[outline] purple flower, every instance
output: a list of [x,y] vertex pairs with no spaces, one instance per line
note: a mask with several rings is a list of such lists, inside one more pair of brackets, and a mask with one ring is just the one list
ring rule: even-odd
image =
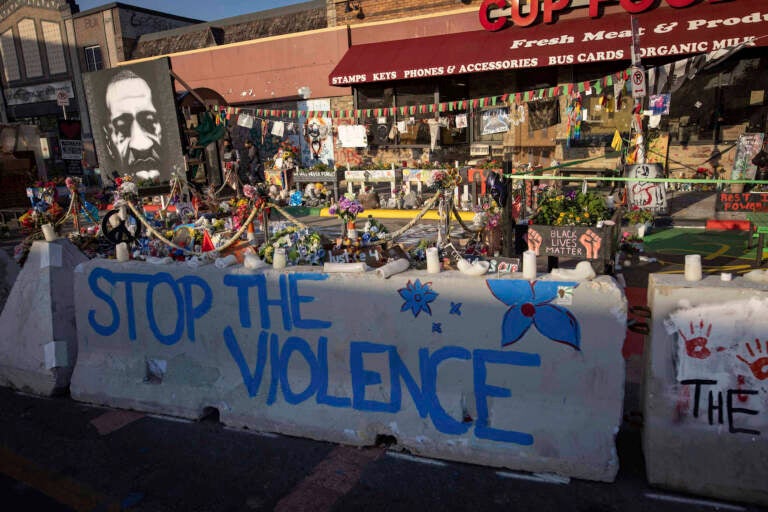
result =
[[575,282],[538,281],[532,282],[517,280],[488,280],[487,284],[492,294],[505,305],[510,306],[503,318],[501,346],[508,346],[520,340],[533,324],[541,334],[554,341],[572,346],[575,350],[580,350],[580,326],[574,315],[566,309],[551,302],[557,297],[559,286],[577,286]]

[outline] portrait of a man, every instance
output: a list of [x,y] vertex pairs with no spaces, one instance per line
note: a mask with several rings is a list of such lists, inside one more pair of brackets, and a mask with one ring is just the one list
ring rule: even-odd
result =
[[98,161],[103,174],[110,175],[114,173],[135,175],[140,181],[160,183],[168,181],[173,170],[180,173],[185,171],[172,85],[167,58],[84,74],[84,84]]

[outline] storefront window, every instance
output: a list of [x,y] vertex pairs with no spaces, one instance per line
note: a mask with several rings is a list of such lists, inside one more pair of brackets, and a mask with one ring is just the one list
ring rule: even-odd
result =
[[[366,123],[370,146],[427,146],[431,144],[430,123],[440,122],[440,145],[466,144],[468,140],[468,127],[457,127],[456,118],[467,114],[467,110],[454,105],[455,109],[438,112],[432,106],[451,101],[462,101],[467,99],[467,84],[460,79],[449,79],[438,82],[418,83],[406,83],[388,87],[377,85],[359,87],[356,91],[357,109],[374,111],[372,116],[367,114],[361,121]],[[395,114],[377,116],[376,109],[395,108]],[[417,107],[415,112],[410,111],[410,107]]]
[[[565,112],[567,124],[567,117],[576,118],[576,113],[571,109],[580,108],[580,128],[578,137],[570,137],[569,144],[575,147],[609,147],[617,129],[626,139],[629,135],[634,103],[628,83],[621,87],[617,82],[616,86],[612,85],[605,86],[601,84],[599,89],[595,87],[573,98],[568,98]],[[573,84],[580,84],[588,81],[593,84],[607,76],[627,70],[626,62],[579,65],[573,68]]]
[[[700,71],[691,79],[686,80],[671,94],[668,117],[664,115],[661,128],[670,130],[670,140],[683,144],[733,142],[744,132],[765,132],[768,109],[765,98],[768,87],[768,76],[764,71],[768,65],[768,57],[761,55],[759,50],[742,50],[733,57],[714,67]],[[660,92],[667,92],[671,89],[670,85]]]

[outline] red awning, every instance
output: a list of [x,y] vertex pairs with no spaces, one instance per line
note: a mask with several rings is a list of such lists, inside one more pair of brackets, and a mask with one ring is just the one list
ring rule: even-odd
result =
[[[329,76],[329,84],[338,86],[406,79],[446,76],[471,73],[610,61],[630,61],[631,30],[630,15],[621,13],[597,18],[572,19],[548,25],[542,24],[526,28],[512,27],[496,32],[482,30],[452,34],[357,45],[350,48]],[[751,37],[757,45],[768,46],[768,4],[763,0],[735,0],[727,3],[701,3],[689,8],[660,8],[638,15],[641,37],[642,57],[647,58],[704,53],[736,45]]]

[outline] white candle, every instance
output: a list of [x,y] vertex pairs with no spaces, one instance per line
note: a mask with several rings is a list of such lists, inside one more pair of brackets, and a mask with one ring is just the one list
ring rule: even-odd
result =
[[117,215],[113,215],[109,217],[109,222],[111,227],[114,228],[118,227],[120,225],[121,221],[119,214],[119,213]]
[[42,225],[42,230],[44,237],[45,241],[50,242],[56,240],[56,234],[54,228],[52,224],[50,223]]
[[468,201],[469,199],[469,186],[466,184],[464,184],[463,187],[463,193],[462,200],[464,201]]
[[116,245],[116,257],[117,261],[124,262],[129,260],[129,253],[127,243],[121,242]]
[[273,269],[284,269],[287,264],[286,253],[284,248],[276,248],[274,252],[273,259]]
[[[418,182],[417,180],[417,192],[418,194],[422,194],[422,183],[420,179]],[[409,190],[410,192],[410,188],[409,186]]]
[[344,262],[324,262],[323,273],[337,273],[348,272],[366,272],[366,264],[363,262],[346,263]]
[[721,273],[721,280],[724,281],[732,281],[733,276],[732,273]]
[[125,205],[121,205],[119,209],[119,216],[120,220],[126,220],[127,216],[127,208]]
[[536,263],[536,252],[528,250],[523,253],[523,266],[522,268],[523,278],[527,280],[532,280],[536,279],[537,272]]
[[698,254],[694,254],[690,255],[685,255],[685,266],[684,275],[686,281],[699,281],[702,279],[702,275],[701,256]]
[[426,249],[426,253],[427,269],[428,273],[440,273],[440,263],[438,251],[437,247],[430,247]]

